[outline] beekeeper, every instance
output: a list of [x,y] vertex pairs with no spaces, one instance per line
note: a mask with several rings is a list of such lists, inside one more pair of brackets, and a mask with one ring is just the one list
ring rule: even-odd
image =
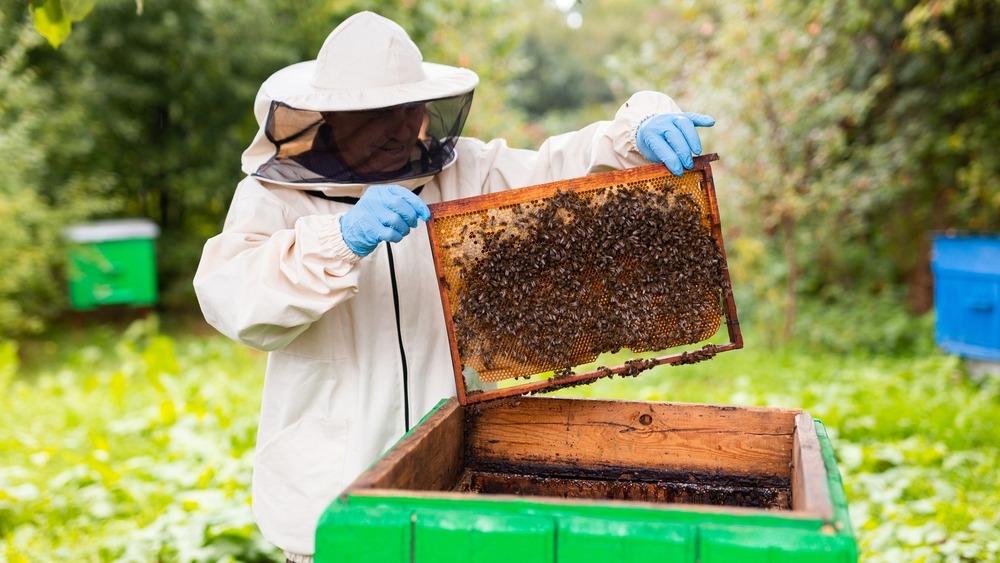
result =
[[221,334],[268,353],[252,483],[253,513],[263,536],[284,550],[289,561],[311,561],[317,520],[329,502],[443,398],[456,395],[447,335],[424,221],[431,215],[425,204],[662,161],[677,175],[693,165],[692,156],[702,150],[695,127],[714,124],[709,116],[682,112],[668,95],[640,91],[623,104],[613,119],[548,139],[538,150],[514,149],[501,140],[486,142],[460,136],[479,78],[471,70],[424,62],[418,48],[399,25],[374,13],[362,12],[347,19],[329,35],[315,59],[280,69],[262,84],[253,107],[261,129],[241,159],[245,176],[236,189],[222,233],[207,241],[193,284],[205,317]]

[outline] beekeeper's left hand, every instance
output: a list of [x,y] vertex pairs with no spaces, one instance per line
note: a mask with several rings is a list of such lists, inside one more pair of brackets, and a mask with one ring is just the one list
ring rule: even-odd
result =
[[663,163],[674,175],[681,176],[685,170],[693,167],[693,156],[702,152],[702,145],[695,127],[712,127],[716,122],[711,116],[690,112],[679,112],[657,115],[646,119],[636,130],[636,144],[640,153],[649,161]]

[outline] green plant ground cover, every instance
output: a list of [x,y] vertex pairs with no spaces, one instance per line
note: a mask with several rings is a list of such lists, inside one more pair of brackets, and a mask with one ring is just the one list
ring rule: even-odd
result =
[[[161,330],[155,316],[132,324],[124,331],[89,329],[87,339],[68,338],[42,347],[0,344],[0,562],[47,561],[281,561],[279,554],[262,539],[252,523],[249,492],[250,471],[264,357],[208,331]],[[1000,558],[1000,385],[995,379],[974,383],[963,372],[962,360],[936,352],[904,357],[864,357],[748,347],[696,365],[657,368],[634,378],[614,378],[560,392],[569,395],[646,400],[798,407],[824,422],[832,436],[863,561],[993,562]]]

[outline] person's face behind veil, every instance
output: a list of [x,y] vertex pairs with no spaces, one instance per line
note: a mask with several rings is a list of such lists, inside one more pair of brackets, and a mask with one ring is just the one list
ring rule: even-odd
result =
[[332,129],[329,143],[344,165],[357,174],[374,175],[388,174],[402,169],[410,163],[417,144],[421,137],[427,116],[426,107],[423,103],[376,110],[336,112],[323,112],[323,119]]

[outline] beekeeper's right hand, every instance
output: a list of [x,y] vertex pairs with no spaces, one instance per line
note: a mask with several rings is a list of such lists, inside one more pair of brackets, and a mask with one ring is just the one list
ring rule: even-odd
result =
[[427,221],[430,217],[430,210],[420,198],[408,189],[397,185],[376,185],[368,188],[351,210],[342,216],[340,221],[343,240],[354,253],[362,257],[367,256],[382,242],[398,242],[418,224],[418,218]]

